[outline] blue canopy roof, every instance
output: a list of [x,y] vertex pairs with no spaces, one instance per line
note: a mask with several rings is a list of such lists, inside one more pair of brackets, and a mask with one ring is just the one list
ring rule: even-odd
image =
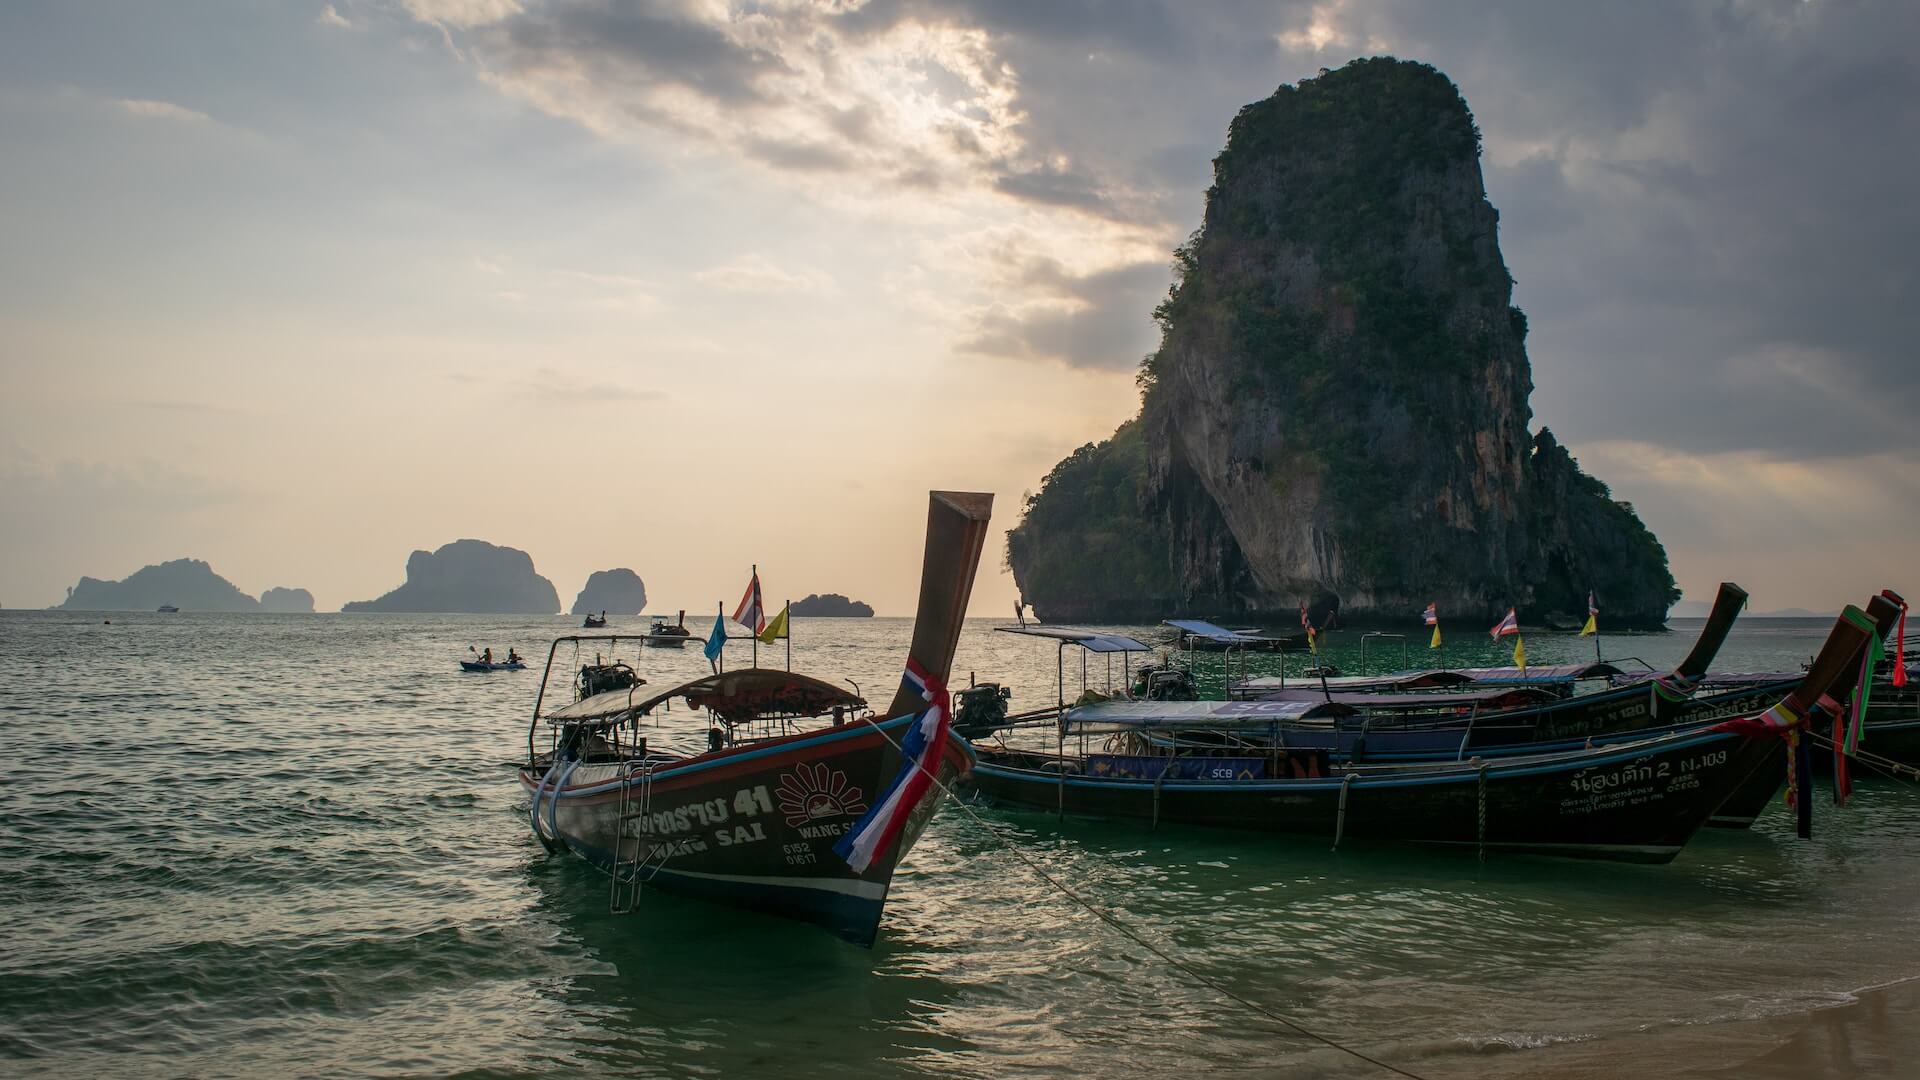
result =
[[1261,636],[1242,633],[1201,620],[1178,619],[1176,620],[1165,620],[1164,624],[1191,636],[1221,643],[1250,643],[1270,640]]

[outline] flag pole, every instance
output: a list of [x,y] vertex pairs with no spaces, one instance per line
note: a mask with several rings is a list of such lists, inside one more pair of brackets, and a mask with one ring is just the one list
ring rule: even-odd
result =
[[[757,670],[757,650],[760,627],[753,627],[752,666]],[[752,564],[750,581],[753,588],[758,592],[757,569],[757,564]]]
[[721,645],[715,661],[716,674],[724,672],[724,648],[726,639],[724,624],[724,600],[716,601],[717,613],[716,626],[721,636]]
[[783,628],[786,641],[786,670],[790,673],[792,669],[791,660],[791,624],[790,609],[791,603],[790,599],[783,603]]

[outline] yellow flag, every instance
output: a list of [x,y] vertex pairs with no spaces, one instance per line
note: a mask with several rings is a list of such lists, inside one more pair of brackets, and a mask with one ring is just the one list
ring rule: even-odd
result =
[[1434,626],[1430,645],[1430,649],[1438,649],[1441,645],[1441,633],[1437,622]]
[[1597,634],[1597,614],[1590,613],[1589,617],[1581,631],[1579,636],[1592,636]]
[[769,644],[789,636],[788,610],[784,605],[779,613],[770,620],[765,628],[758,636],[760,641]]
[[1516,635],[1516,643],[1513,654],[1514,663],[1520,670],[1523,675],[1527,665],[1527,661],[1523,638]]

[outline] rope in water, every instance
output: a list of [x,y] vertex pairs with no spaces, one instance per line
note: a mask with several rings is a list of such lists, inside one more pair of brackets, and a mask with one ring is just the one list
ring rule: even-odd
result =
[[[1393,1074],[1415,1080],[1426,1080],[1420,1075],[1372,1056],[1320,1034],[1273,1010],[1236,992],[1192,967],[1123,922],[1116,916],[1088,900],[1056,878],[982,817],[934,773],[933,784],[998,843],[1017,858],[1040,879],[1116,931],[1170,966],[1224,997],[1309,1039]],[[904,750],[891,734],[874,724],[875,728],[898,750]]]

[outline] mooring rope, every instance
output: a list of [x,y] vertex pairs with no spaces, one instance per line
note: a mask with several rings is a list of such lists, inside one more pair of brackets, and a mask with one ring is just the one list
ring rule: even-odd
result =
[[1831,738],[1810,731],[1805,734],[1817,745],[1824,747],[1835,753],[1843,753],[1848,757],[1893,779],[1906,781],[1910,783],[1920,782],[1920,769],[1877,754],[1857,749],[1849,753],[1837,747]]
[[[1090,901],[1056,878],[982,817],[938,777],[937,770],[928,769],[933,784],[1004,848],[1017,858],[1040,879],[1116,931],[1167,964],[1224,997],[1313,1041],[1396,1075],[1416,1080],[1426,1080],[1420,1075],[1367,1054],[1319,1033],[1237,992],[1194,968],[1123,922],[1116,916]],[[866,720],[897,750],[905,751],[893,736],[871,720]],[[929,747],[927,752],[944,752],[944,747]],[[1063,774],[1060,780],[1064,789],[1065,779]]]

